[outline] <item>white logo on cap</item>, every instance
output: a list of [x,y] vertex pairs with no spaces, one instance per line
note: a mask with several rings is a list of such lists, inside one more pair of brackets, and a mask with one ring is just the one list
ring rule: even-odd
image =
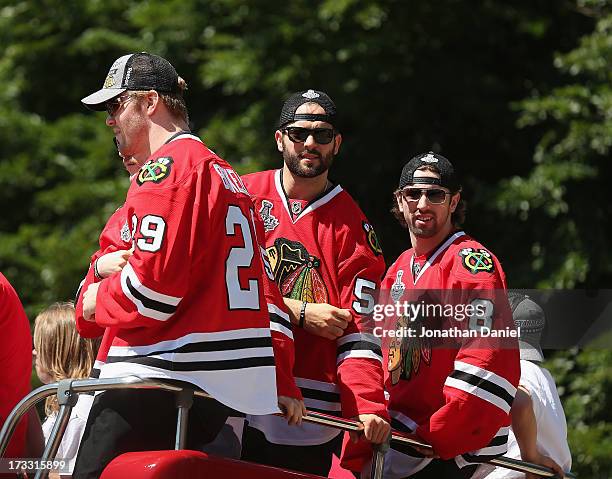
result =
[[420,160],[427,163],[437,163],[438,161],[438,159],[432,154],[428,154],[423,158]]
[[303,96],[303,97],[312,99],[317,98],[320,96],[320,95],[313,90],[311,88],[301,95]]

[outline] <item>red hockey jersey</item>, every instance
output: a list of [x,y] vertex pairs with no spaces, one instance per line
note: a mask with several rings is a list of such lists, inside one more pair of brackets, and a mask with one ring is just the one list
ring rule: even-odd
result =
[[[283,296],[309,302],[324,302],[342,308],[350,309],[353,317],[341,338],[333,341],[308,333],[299,328],[294,328],[296,356],[294,371],[296,382],[301,389],[306,407],[311,410],[348,417],[369,413],[387,417],[383,390],[380,341],[372,334],[369,314],[374,306],[375,294],[384,270],[384,260],[373,229],[355,202],[341,187],[337,186],[298,212],[301,206],[290,205],[282,187],[281,170],[246,175],[242,178],[255,201],[256,208],[264,223],[268,257],[277,283]],[[326,442],[337,435],[338,431],[309,424],[298,427],[290,427],[273,417],[250,418],[250,424],[264,432],[269,441],[282,444],[311,445]]]
[[[108,253],[131,248],[132,244],[131,234],[126,221],[125,205],[121,205],[111,216],[103,229],[99,239],[99,250],[92,255],[89,269],[77,292],[75,308],[77,329],[81,336],[92,338],[103,335],[91,376],[97,378],[100,373],[100,367],[104,364],[116,333],[117,328],[101,328],[97,323],[85,320],[83,316],[83,294],[91,284],[101,280],[95,276],[94,264],[97,260]],[[276,366],[277,394],[302,399],[301,393],[295,384],[292,373],[294,361],[294,354],[292,328],[289,317],[269,267],[262,279],[270,321],[270,326]],[[253,215],[256,225],[257,241],[261,250],[262,259],[265,257],[263,225],[258,215]]]
[[77,330],[81,336],[91,338],[102,337],[91,377],[98,377],[101,365],[106,361],[106,357],[115,335],[116,328],[103,328],[94,322],[85,320],[83,316],[83,294],[90,285],[101,280],[95,276],[94,264],[98,259],[106,254],[121,250],[130,249],[132,245],[130,230],[126,218],[125,205],[121,205],[109,218],[99,237],[99,249],[91,256],[90,265],[86,276],[81,283],[77,292],[75,304],[75,317]]
[[[420,305],[435,304],[449,308],[440,316],[441,307],[431,318],[422,310],[411,318],[406,309],[386,329],[400,331],[409,325],[414,331],[414,337],[394,337],[385,349],[388,353],[386,387],[390,394],[389,407],[393,428],[415,433],[432,445],[442,459],[463,455],[455,459],[460,467],[469,462],[479,462],[504,453],[510,419],[509,413],[520,375],[519,356],[508,300],[505,294],[506,284],[505,275],[497,258],[479,243],[459,230],[453,234],[427,256],[415,257],[413,249],[404,252],[388,270],[381,287],[384,296],[390,296],[390,303]],[[446,331],[452,337],[438,341],[430,339],[422,330],[426,326],[433,330]],[[502,337],[483,337],[485,329],[501,331]],[[475,307],[470,311],[464,307],[469,304]]]
[[230,166],[207,148],[194,135],[182,134],[158,149],[149,159],[130,186],[124,208],[135,250],[121,273],[102,280],[98,291],[95,319],[99,326],[118,328],[105,365],[101,369],[101,377],[114,377],[131,374],[181,380],[195,384],[228,406],[247,413],[262,414],[277,412],[275,367],[267,308],[262,281],[263,269],[256,232],[252,202],[240,179]]
[[[30,382],[32,367],[32,338],[28,320],[20,300],[15,290],[1,272],[0,275],[0,323],[2,334],[0,338],[0,429],[12,410],[30,391]],[[4,458],[23,458],[26,450],[27,416],[24,416],[18,424],[4,454]]]

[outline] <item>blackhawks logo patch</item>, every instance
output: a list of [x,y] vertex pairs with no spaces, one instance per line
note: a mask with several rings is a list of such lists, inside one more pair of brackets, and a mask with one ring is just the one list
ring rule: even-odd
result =
[[475,274],[482,272],[486,272],[490,273],[494,271],[494,265],[491,253],[484,249],[464,248],[459,251],[459,255],[462,259],[462,264],[470,273]]
[[321,263],[320,259],[310,254],[301,243],[283,238],[277,238],[272,246],[266,250],[275,279],[283,296],[302,301],[320,303],[328,302],[328,292],[319,270]]
[[137,177],[137,182],[140,186],[147,182],[152,182],[157,184],[161,182],[170,175],[173,159],[170,157],[161,157],[150,161],[149,161],[142,166]]
[[[398,383],[400,379],[408,380],[418,374],[422,365],[429,365],[431,361],[432,349],[430,340],[426,337],[421,337],[417,334],[412,337],[393,337],[389,346],[388,362],[387,367],[390,374],[391,381],[394,385]],[[421,320],[411,323],[406,316],[401,316],[397,322],[396,329],[400,331],[410,327],[414,330],[420,329],[423,323]]]
[[374,253],[377,256],[382,254],[382,250],[376,234],[373,228],[370,224],[363,220],[362,225],[365,232],[366,236],[367,243]]

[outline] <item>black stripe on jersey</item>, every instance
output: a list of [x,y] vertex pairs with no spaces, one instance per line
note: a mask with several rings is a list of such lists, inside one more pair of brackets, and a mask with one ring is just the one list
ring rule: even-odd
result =
[[277,314],[272,312],[269,313],[270,321],[273,322],[277,323],[285,327],[290,330],[292,330],[292,323],[288,320]]
[[463,454],[462,456],[465,461],[473,463],[478,463],[487,462],[493,459],[500,457],[504,455],[503,451],[502,453],[497,454],[481,455]]
[[158,311],[164,313],[169,314],[173,314],[177,311],[177,306],[161,302],[150,298],[146,296],[139,291],[133,286],[129,275],[125,275],[125,282],[130,292],[134,297],[134,298],[142,303],[144,307],[150,309]]
[[306,398],[320,400],[329,402],[333,402],[340,403],[340,394],[335,392],[327,391],[303,387],[299,387],[305,399]]
[[395,450],[403,454],[407,455],[411,457],[420,458],[425,458],[425,456],[409,445],[395,440],[391,440],[390,447]]
[[369,341],[361,340],[356,341],[349,341],[337,347],[337,355],[341,355],[343,353],[354,350],[369,350],[373,351],[377,355],[382,357],[382,352],[381,347],[377,344]]
[[272,342],[271,337],[256,337],[254,338],[246,338],[209,341],[203,341],[194,343],[190,343],[173,349],[161,349],[150,352],[146,354],[125,356],[112,356],[116,358],[124,358],[131,359],[142,358],[160,354],[175,353],[213,352],[218,351],[224,351],[268,347],[272,347]]
[[508,435],[501,435],[499,436],[495,436],[486,447],[498,446],[506,444],[508,439]]
[[409,432],[409,433],[413,432],[413,429],[403,423],[402,422],[395,418],[391,417],[391,427],[396,430],[403,432]]
[[171,371],[188,371],[192,372],[203,371],[211,371],[237,369],[243,369],[268,366],[275,366],[274,356],[254,357],[227,360],[197,361],[182,362],[163,360],[158,358],[146,357],[127,357],[109,356],[106,363],[134,363],[166,370]]
[[455,370],[451,373],[450,377],[460,380],[484,390],[485,390],[501,398],[511,407],[514,399],[512,395],[502,387],[492,382],[469,373],[462,371]]
[[481,454],[476,454],[470,453],[462,454],[462,457],[468,462],[486,462],[490,460],[503,455],[506,451],[501,452],[496,454],[486,454],[486,448],[506,445],[508,440],[508,434],[503,434],[501,435],[497,435],[483,448],[481,448],[485,453]]

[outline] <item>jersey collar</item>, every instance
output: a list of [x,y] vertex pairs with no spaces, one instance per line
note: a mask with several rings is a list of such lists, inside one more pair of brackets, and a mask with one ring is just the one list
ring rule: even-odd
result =
[[289,200],[282,184],[282,169],[280,169],[275,171],[274,178],[277,192],[282,201],[289,219],[295,224],[298,221],[303,217],[332,200],[336,196],[343,191],[342,187],[338,185],[326,192],[322,195],[307,204],[307,205],[298,216],[294,220],[289,207]]
[[428,258],[426,262],[419,272],[415,277],[413,273],[414,269],[414,262],[415,256],[414,251],[411,257],[410,264],[410,269],[413,279],[413,284],[416,285],[418,281],[422,276],[423,274],[431,265],[437,258],[443,252],[458,238],[465,235],[465,231],[457,231],[446,239]]

